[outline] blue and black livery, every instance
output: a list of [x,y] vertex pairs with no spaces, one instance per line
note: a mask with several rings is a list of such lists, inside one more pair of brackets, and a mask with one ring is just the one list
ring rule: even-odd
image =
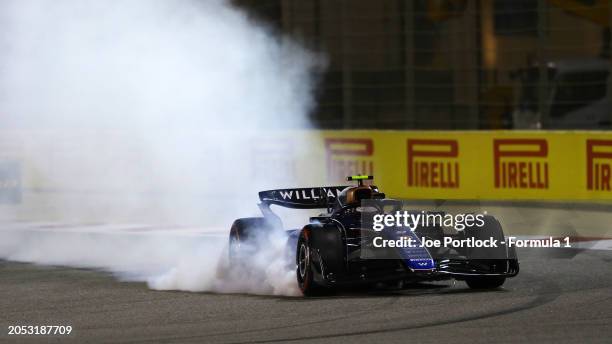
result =
[[413,241],[419,243],[422,237],[441,239],[445,236],[464,238],[470,236],[495,236],[500,242],[504,242],[504,235],[498,220],[486,215],[484,227],[474,230],[467,229],[458,233],[447,234],[441,227],[418,228],[414,230],[377,232],[363,223],[363,201],[370,200],[388,205],[397,210],[401,208],[401,202],[389,199],[373,185],[365,185],[363,180],[371,180],[373,176],[351,176],[346,180],[359,182],[357,186],[336,186],[271,190],[259,192],[260,205],[263,217],[238,219],[233,223],[230,233],[230,260],[245,256],[245,252],[239,253],[250,241],[252,245],[266,245],[260,240],[254,240],[262,233],[282,229],[282,220],[270,209],[272,205],[297,209],[326,209],[321,215],[310,218],[309,223],[298,229],[284,229],[288,235],[287,244],[295,261],[297,281],[303,295],[313,295],[335,287],[358,284],[397,283],[452,279],[464,280],[473,289],[487,289],[500,287],[508,277],[517,276],[519,269],[518,260],[514,251],[504,245],[495,249],[495,255],[474,259],[473,249],[459,250],[446,250],[442,253],[428,248],[417,246],[391,249],[391,258],[379,259],[368,257],[364,252],[369,249],[366,238],[375,235],[384,235],[388,238],[411,237]]

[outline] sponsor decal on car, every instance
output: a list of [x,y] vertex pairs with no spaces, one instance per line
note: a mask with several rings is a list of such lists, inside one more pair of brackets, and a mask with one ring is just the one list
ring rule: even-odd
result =
[[328,197],[337,197],[341,190],[332,188],[321,187],[319,188],[312,188],[294,189],[278,190],[278,194],[280,195],[282,200],[292,201],[299,200],[316,200]]

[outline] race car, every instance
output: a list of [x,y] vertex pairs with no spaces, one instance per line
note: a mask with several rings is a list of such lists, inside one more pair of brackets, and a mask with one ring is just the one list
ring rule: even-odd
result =
[[[501,287],[507,278],[516,276],[519,271],[519,264],[514,249],[506,245],[503,231],[498,220],[488,215],[483,217],[483,226],[469,226],[460,231],[450,229],[438,224],[425,226],[417,224],[411,229],[388,228],[384,231],[376,231],[370,222],[375,214],[393,214],[403,209],[403,202],[386,197],[375,185],[366,185],[365,181],[371,181],[373,176],[349,176],[346,181],[357,181],[357,185],[334,186],[269,190],[259,192],[261,217],[241,218],[234,221],[229,234],[229,260],[231,264],[240,264],[240,260],[248,260],[251,253],[266,246],[266,234],[281,230],[286,236],[286,245],[296,272],[298,286],[305,296],[317,295],[336,288],[358,284],[373,285],[381,284],[402,286],[410,283],[450,279],[463,280],[472,289],[491,289]],[[301,228],[289,229],[282,228],[282,220],[270,209],[273,205],[296,209],[322,209],[322,213],[309,219],[308,223]],[[420,243],[446,239],[466,242],[470,240],[496,240],[498,247],[428,247]],[[377,237],[396,242],[410,240],[412,245],[383,248],[379,250],[375,244]]]

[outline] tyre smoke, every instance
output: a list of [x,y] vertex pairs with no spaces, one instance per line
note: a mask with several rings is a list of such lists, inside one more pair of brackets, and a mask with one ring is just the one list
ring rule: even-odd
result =
[[[304,155],[310,145],[297,139],[282,145],[270,138],[274,130],[309,128],[308,116],[313,104],[313,74],[324,66],[320,58],[248,16],[225,0],[140,0],[122,1],[76,0],[36,1],[7,0],[0,2],[0,132],[0,161],[18,161],[22,194],[20,202],[0,206],[0,218],[8,229],[1,231],[0,258],[39,263],[100,268],[144,280],[157,289],[295,294],[293,285],[285,283],[295,272],[284,270],[285,262],[277,261],[284,237],[273,238],[258,267],[268,277],[263,286],[250,281],[218,280],[217,270],[232,219],[256,213],[257,190],[301,184],[292,172],[290,155]],[[184,224],[203,231],[217,230],[223,237],[167,235],[161,237],[149,233],[121,234],[77,225],[90,222],[108,224],[146,224],[169,229]],[[68,231],[60,227],[50,232],[10,227],[16,220],[72,224]]]

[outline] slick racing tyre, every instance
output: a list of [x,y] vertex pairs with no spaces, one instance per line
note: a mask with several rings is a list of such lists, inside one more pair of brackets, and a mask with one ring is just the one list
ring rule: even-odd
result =
[[273,230],[273,226],[263,217],[255,217],[251,218],[241,218],[234,221],[230,230],[229,241],[228,256],[230,265],[234,266],[238,264],[242,261],[246,261],[264,245],[270,232]]
[[304,296],[311,296],[318,295],[322,289],[314,280],[313,276],[312,245],[309,237],[311,233],[308,229],[304,229],[300,233],[297,244],[296,257],[296,266],[297,264],[296,272],[298,285]]
[[[485,216],[484,221],[484,226],[480,227],[465,228],[465,234],[466,238],[472,237],[475,239],[484,241],[493,239],[497,241],[498,247],[477,247],[469,249],[468,258],[481,265],[491,267],[496,265],[500,266],[505,266],[508,253],[506,245],[500,243],[505,241],[505,237],[501,225],[498,220],[491,216]],[[494,289],[500,287],[504,284],[506,277],[502,276],[469,276],[464,280],[468,286],[473,289]]]

